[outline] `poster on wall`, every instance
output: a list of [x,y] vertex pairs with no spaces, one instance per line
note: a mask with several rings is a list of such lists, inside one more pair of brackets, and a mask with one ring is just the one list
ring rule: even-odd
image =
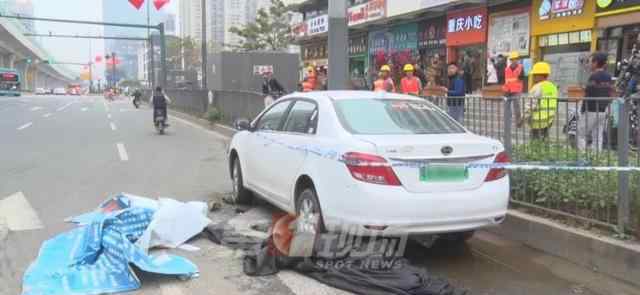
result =
[[528,12],[524,12],[516,14],[500,16],[491,16],[490,19],[488,43],[488,52],[490,56],[495,56],[499,54],[506,55],[513,51],[517,51],[520,55],[529,56],[530,42],[530,16]]
[[322,16],[315,17],[307,21],[307,35],[311,36],[328,32],[328,25],[329,20],[328,19],[328,15],[320,15]]

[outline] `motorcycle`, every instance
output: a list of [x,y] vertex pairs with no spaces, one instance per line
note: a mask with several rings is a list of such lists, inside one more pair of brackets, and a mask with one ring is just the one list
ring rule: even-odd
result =
[[159,134],[163,136],[165,128],[169,126],[166,123],[166,113],[164,110],[160,109],[156,109],[155,111],[154,118],[155,127]]

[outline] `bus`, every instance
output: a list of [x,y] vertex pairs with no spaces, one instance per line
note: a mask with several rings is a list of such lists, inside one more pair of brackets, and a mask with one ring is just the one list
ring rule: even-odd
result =
[[21,83],[20,76],[16,70],[4,68],[0,68],[0,96],[20,96]]

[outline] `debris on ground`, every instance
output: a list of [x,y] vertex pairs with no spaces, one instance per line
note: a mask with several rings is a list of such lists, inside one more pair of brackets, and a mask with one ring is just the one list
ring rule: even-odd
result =
[[25,272],[23,280],[23,295],[96,294],[131,291],[141,287],[140,281],[131,267],[132,264],[142,271],[167,275],[173,275],[186,279],[198,276],[198,267],[185,258],[164,253],[157,255],[149,255],[146,248],[140,247],[138,243],[145,234],[150,236],[143,244],[151,247],[155,245],[182,246],[189,249],[194,249],[183,243],[204,228],[206,217],[198,216],[206,213],[206,203],[183,203],[168,199],[155,200],[127,194],[121,194],[103,202],[95,211],[68,219],[81,226],[44,242],[36,259]]

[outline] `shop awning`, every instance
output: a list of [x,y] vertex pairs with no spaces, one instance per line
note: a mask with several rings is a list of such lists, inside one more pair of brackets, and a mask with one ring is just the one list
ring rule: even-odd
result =
[[596,23],[596,28],[607,28],[611,27],[629,25],[638,23],[638,19],[640,19],[640,11],[624,14],[620,14],[601,17],[597,18]]

